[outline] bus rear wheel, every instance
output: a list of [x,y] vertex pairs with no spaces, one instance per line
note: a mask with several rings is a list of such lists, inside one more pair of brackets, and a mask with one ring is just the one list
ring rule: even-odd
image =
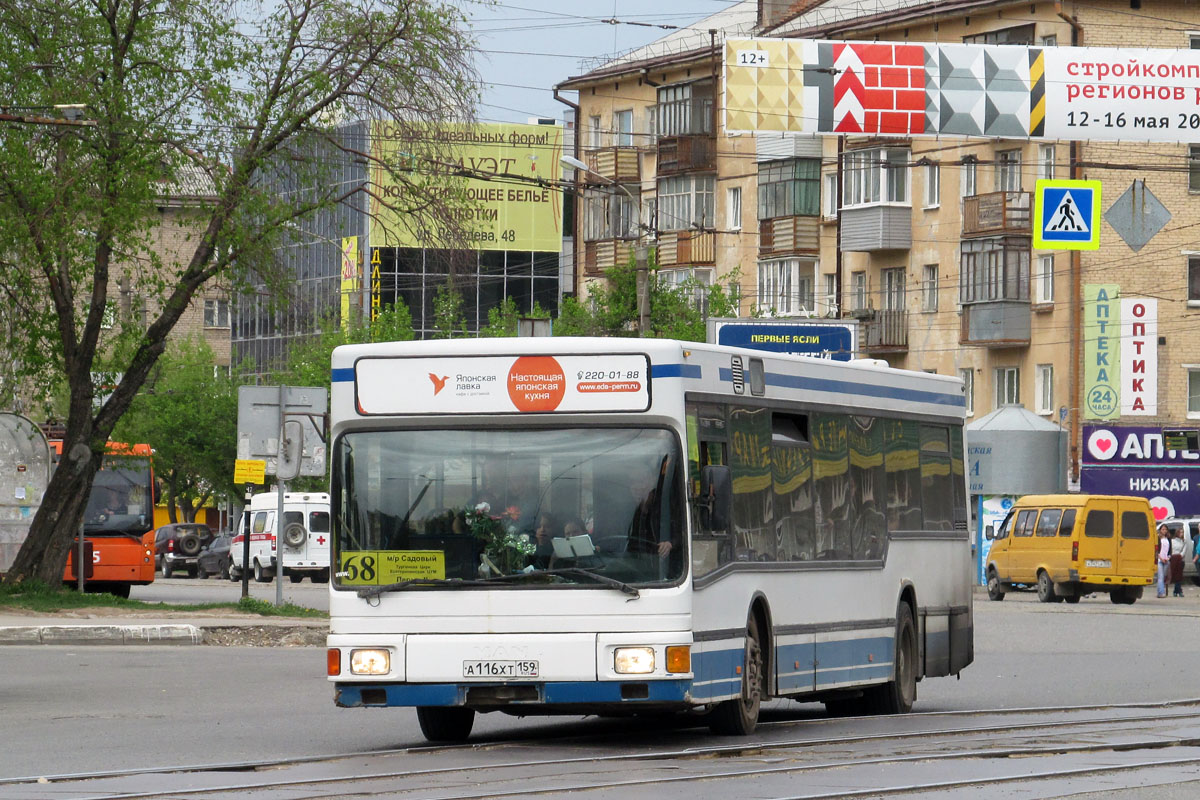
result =
[[422,733],[429,742],[462,742],[468,739],[473,726],[475,714],[474,709],[455,707],[416,707],[419,725]]
[[757,621],[752,617],[747,624],[741,691],[739,698],[719,703],[711,712],[709,725],[712,732],[717,734],[745,736],[752,734],[756,726],[765,685],[760,633]]
[[867,689],[864,693],[864,699],[873,712],[879,714],[896,714],[909,712],[916,700],[917,642],[912,612],[909,604],[902,602],[898,609],[895,639],[894,676],[888,683]]

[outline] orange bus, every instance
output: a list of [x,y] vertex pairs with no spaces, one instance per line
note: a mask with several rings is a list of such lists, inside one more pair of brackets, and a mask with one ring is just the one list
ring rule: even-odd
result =
[[[91,570],[84,573],[85,591],[106,592],[128,599],[132,586],[151,584],[155,577],[154,555],[152,450],[148,444],[111,443],[106,444],[106,453],[101,469],[97,472],[85,511],[83,530],[85,542],[91,545]],[[77,587],[74,563],[78,548],[77,540],[67,561],[63,583]],[[62,439],[49,441],[56,464],[61,455]]]

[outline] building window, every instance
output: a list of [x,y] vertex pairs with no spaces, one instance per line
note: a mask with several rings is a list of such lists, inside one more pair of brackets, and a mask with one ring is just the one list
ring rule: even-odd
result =
[[923,267],[922,296],[922,310],[929,312],[937,311],[938,305],[938,264],[928,264]]
[[900,311],[905,309],[905,267],[880,270],[883,286],[882,309]]
[[996,402],[997,407],[1004,405],[1015,404],[1019,402],[1019,367],[1002,367],[995,370]]
[[1056,153],[1054,144],[1044,144],[1039,146],[1039,170],[1038,175],[1039,179],[1049,180],[1054,178],[1055,168],[1055,157]]
[[713,130],[713,83],[709,81],[660,87],[657,93],[658,102],[657,111],[658,134],[662,136],[675,136],[695,134],[711,134]]
[[1057,46],[1057,36],[1053,34],[1049,35],[1043,36],[1040,39],[1040,45],[1043,47],[1053,47]]
[[608,191],[589,192],[585,196],[585,226],[584,235],[585,241],[616,239],[635,239],[638,235],[637,216],[638,209],[633,199],[625,194]]
[[1035,26],[1032,22],[1023,25],[989,31],[962,37],[965,44],[1014,45],[1032,45],[1034,42]]
[[843,207],[849,207],[883,203],[905,204],[909,203],[908,186],[908,172],[909,150],[893,148],[852,151],[844,154]]
[[1030,257],[1028,238],[1010,236],[968,240],[962,240],[960,246],[960,302],[965,304],[1001,300],[1029,301]]
[[1188,259],[1188,303],[1200,302],[1200,254],[1196,255],[1190,255]]
[[1189,145],[1189,179],[1188,188],[1190,192],[1200,192],[1200,145]]
[[206,299],[204,302],[204,326],[211,328],[226,328],[230,327],[229,316],[229,304],[227,300],[221,299]]
[[1189,37],[1189,45],[1190,49],[1200,49],[1200,34],[1191,34]]
[[1054,255],[1040,255],[1038,261],[1038,269],[1035,281],[1035,303],[1050,303],[1054,301]]
[[837,276],[833,273],[824,274],[824,298],[826,313],[830,316],[834,316],[838,313],[837,302]]
[[633,130],[633,110],[614,112],[614,128],[616,132],[616,144],[621,147],[631,147],[634,145]]
[[589,117],[589,126],[590,146],[593,150],[601,147],[603,142],[603,135],[601,124],[601,117],[597,115]]
[[664,231],[685,230],[693,227],[712,228],[714,220],[714,176],[701,176],[684,175],[659,179],[657,186],[658,229]]
[[796,259],[763,262],[758,265],[758,298],[757,309],[760,313],[779,314],[803,313],[810,314],[814,308],[813,283],[815,265],[811,262],[803,262]]
[[866,297],[867,293],[866,284],[866,275],[865,271],[851,272],[851,295],[850,304],[852,310],[865,310],[867,307]]
[[1188,418],[1200,418],[1200,366],[1186,365],[1188,372],[1188,389],[1187,412]]
[[824,177],[823,210],[823,217],[830,219],[836,218],[838,209],[837,177],[836,173],[827,173]]
[[968,156],[963,159],[961,163],[961,197],[967,197],[977,195],[977,168],[978,164],[977,159],[973,156]]
[[729,187],[727,190],[727,202],[726,206],[727,216],[726,228],[729,230],[737,231],[742,229],[742,191],[741,187]]
[[765,162],[759,165],[758,219],[795,216],[816,216],[819,210],[820,168],[820,159],[803,158],[769,162]]
[[930,208],[940,206],[940,165],[934,164],[926,164],[924,168],[925,189],[924,190],[924,208]]
[[1043,415],[1053,414],[1054,408],[1053,383],[1053,365],[1047,364],[1042,364],[1037,366],[1035,386],[1036,396],[1036,413]]
[[997,151],[996,156],[996,191],[1021,191],[1021,152],[1018,148],[1013,150]]
[[965,412],[968,417],[974,415],[974,372],[972,368],[960,368],[958,371],[958,377],[962,380],[964,387],[964,395],[966,406]]
[[692,295],[690,299],[693,306],[703,314],[707,314],[708,288],[713,282],[713,270],[709,268],[686,268],[682,269],[666,269],[658,271],[658,276],[661,283],[668,288],[675,290],[690,291]]

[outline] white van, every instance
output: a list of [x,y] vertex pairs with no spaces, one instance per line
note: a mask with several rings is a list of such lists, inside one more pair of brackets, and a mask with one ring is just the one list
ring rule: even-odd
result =
[[[293,583],[299,583],[307,574],[313,582],[329,582],[330,501],[328,493],[290,492],[284,495],[282,570]],[[253,496],[231,544],[231,579],[239,581],[245,564],[243,543],[247,515],[250,523],[249,563],[256,582],[269,582],[276,574],[278,563],[276,541],[278,501],[276,491]]]

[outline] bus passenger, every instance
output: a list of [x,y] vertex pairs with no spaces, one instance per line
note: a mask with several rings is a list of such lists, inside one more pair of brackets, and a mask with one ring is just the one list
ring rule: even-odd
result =
[[534,531],[535,545],[536,549],[531,561],[532,565],[539,569],[545,569],[550,567],[554,552],[552,539],[557,528],[556,522],[551,514],[544,512],[538,515],[537,524]]
[[629,531],[628,552],[655,553],[665,559],[673,549],[668,526],[663,526],[663,517],[671,512],[661,502],[661,490],[668,471],[669,457],[664,457],[658,470],[654,471],[646,466],[637,465],[630,478],[630,491],[635,504]]

